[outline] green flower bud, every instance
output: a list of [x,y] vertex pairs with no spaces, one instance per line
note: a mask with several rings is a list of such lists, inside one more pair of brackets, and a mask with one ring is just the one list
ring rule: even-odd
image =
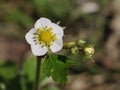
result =
[[72,48],[71,49],[71,53],[74,54],[74,55],[78,53],[78,47],[74,47]]
[[77,45],[82,46],[87,42],[81,39],[80,39],[76,41]]
[[87,46],[89,47],[85,47],[84,50],[85,56],[86,54],[89,58],[90,57],[94,54],[95,50],[92,46]]
[[74,47],[76,44],[75,42],[69,42],[64,44],[64,48],[68,48],[66,49]]

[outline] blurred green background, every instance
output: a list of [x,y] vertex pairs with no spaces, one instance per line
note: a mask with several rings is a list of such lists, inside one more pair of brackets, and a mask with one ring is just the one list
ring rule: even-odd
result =
[[120,5],[119,7],[120,1],[118,0],[0,0],[0,90],[32,90],[34,81],[36,61],[34,60],[36,59],[31,53],[29,46],[25,40],[25,35],[34,25],[35,21],[41,17],[45,17],[56,23],[59,21],[61,26],[66,27],[64,41],[66,42],[70,41],[74,41],[80,38],[87,39],[91,40],[95,45],[96,52],[94,56],[95,64],[90,61],[82,62],[78,62],[74,67],[70,68],[71,75],[68,76],[68,82],[64,85],[60,85],[49,79],[44,80],[42,84],[43,90],[120,90],[120,24]]

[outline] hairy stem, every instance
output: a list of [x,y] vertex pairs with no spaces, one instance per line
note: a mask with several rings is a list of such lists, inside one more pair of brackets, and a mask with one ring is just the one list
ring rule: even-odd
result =
[[32,90],[39,90],[39,82],[40,74],[41,66],[42,56],[37,56],[37,61],[36,74],[35,80],[34,89]]

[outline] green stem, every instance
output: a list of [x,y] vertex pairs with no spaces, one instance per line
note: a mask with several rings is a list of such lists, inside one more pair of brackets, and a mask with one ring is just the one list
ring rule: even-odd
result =
[[40,68],[41,70],[40,66],[41,67],[42,56],[37,56],[37,61],[36,74],[35,80],[34,89],[32,90],[39,90],[39,83],[40,73]]

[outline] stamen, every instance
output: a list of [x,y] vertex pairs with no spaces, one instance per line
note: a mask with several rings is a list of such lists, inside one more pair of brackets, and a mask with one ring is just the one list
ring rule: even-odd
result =
[[35,39],[35,37],[32,38]]
[[33,41],[36,42],[35,38]]
[[53,44],[51,43],[57,39],[56,36],[56,34],[53,34],[52,29],[53,31],[53,28],[46,26],[45,27],[39,28],[36,30],[36,33],[34,33],[34,37],[32,38],[36,39],[33,41],[37,44],[42,44],[42,46],[46,46],[49,47]]
[[43,48],[45,46],[42,45],[41,47]]
[[36,33],[32,33],[35,35],[36,35]]

